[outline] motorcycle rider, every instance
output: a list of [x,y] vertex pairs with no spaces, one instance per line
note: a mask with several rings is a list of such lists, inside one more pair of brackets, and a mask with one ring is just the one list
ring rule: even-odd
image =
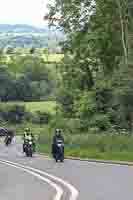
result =
[[32,141],[32,136],[29,128],[26,128],[24,133],[23,140],[24,140],[23,147],[23,152],[25,152],[24,148],[27,141]]
[[13,130],[9,129],[8,128],[7,133],[5,140],[5,144],[6,143],[10,140],[10,144],[11,143],[14,136],[14,134]]
[[[54,158],[57,151],[57,146],[58,140],[62,140],[63,144],[64,143],[64,139],[61,133],[61,130],[60,129],[56,129],[55,132],[55,134],[53,138],[52,147],[52,154]],[[64,153],[64,148],[63,151]]]

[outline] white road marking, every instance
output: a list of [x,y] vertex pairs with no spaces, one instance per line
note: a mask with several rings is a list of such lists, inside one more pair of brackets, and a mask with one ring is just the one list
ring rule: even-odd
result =
[[6,162],[7,163],[12,164],[16,166],[20,167],[24,169],[31,170],[34,172],[36,172],[40,174],[44,175],[50,178],[55,181],[56,181],[61,184],[68,188],[68,189],[71,193],[71,195],[69,199],[70,200],[77,200],[79,193],[79,192],[74,186],[67,182],[63,180],[62,179],[50,174],[45,172],[38,169],[33,168],[28,166],[21,165],[17,163],[6,160],[1,160],[0,158],[0,161]]
[[39,174],[38,174],[34,172],[29,169],[26,169],[25,167],[18,165],[15,163],[11,162],[11,163],[4,160],[0,160],[0,164],[1,163],[5,165],[8,165],[9,166],[20,170],[24,172],[26,172],[34,176],[43,181],[47,183],[56,190],[56,195],[55,195],[53,200],[61,200],[63,193],[63,192],[62,188],[50,180],[46,178],[45,178]]
[[70,200],[77,200],[79,193],[76,188],[69,183],[55,176],[49,174],[45,172],[31,167],[27,167],[27,169],[29,169],[35,172],[39,172],[38,173],[46,176],[56,181],[57,181],[62,184],[66,187],[68,188],[71,193]]

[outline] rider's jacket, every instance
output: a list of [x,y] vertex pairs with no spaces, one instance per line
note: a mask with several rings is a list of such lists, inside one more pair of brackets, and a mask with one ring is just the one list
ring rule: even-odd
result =
[[32,140],[32,136],[30,135],[25,134],[24,136],[24,140],[30,140],[28,141]]
[[64,139],[62,135],[56,136],[56,134],[53,138],[53,144],[56,145],[58,141],[58,140],[62,140],[64,143]]

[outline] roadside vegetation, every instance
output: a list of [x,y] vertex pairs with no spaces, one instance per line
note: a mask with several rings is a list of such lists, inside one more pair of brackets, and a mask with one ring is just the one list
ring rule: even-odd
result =
[[[28,54],[21,56],[15,53],[11,56],[14,49],[7,49],[6,56],[1,51],[0,58],[0,99],[4,103],[0,104],[1,110],[1,124],[6,121],[6,123],[16,127],[17,133],[22,131],[24,126],[30,126],[35,134],[39,135],[38,151],[46,153],[50,153],[51,138],[55,128],[57,127],[62,129],[64,134],[66,145],[66,155],[90,158],[118,160],[133,160],[133,77],[133,43],[132,39],[133,33],[132,25],[133,15],[132,3],[130,0],[102,1],[91,1],[86,0],[69,2],[64,0],[63,7],[61,1],[55,0],[55,5],[49,6],[49,12],[46,18],[49,19],[49,23],[54,25],[54,21],[56,14],[61,17],[58,23],[63,30],[66,36],[64,40],[61,44],[60,54],[56,52],[50,55],[47,49],[28,49]],[[18,106],[4,104],[9,101],[22,102],[26,103],[18,103]],[[3,108],[3,104],[7,105],[7,110],[5,114]],[[18,113],[17,116],[12,113]]]
[[66,142],[70,134],[70,139],[66,146],[66,154],[84,157],[87,157],[103,159],[133,160],[132,138],[133,134],[133,81],[132,77],[133,71],[133,48],[132,39],[133,31],[132,26],[133,12],[131,0],[103,1],[79,1],[68,2],[65,0],[63,5],[60,1],[55,1],[55,6],[52,5],[47,16],[50,24],[57,25],[56,15],[60,16],[58,23],[64,31],[67,36],[62,44],[62,50],[64,54],[63,64],[59,66],[59,69],[61,76],[58,92],[58,98],[57,98],[60,108],[57,114],[56,124],[63,129],[66,134]]

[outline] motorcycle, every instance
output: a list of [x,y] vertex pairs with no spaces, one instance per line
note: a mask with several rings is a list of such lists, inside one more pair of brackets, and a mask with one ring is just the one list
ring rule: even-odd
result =
[[56,147],[56,151],[54,157],[55,161],[58,162],[58,161],[63,162],[64,160],[64,144],[62,140],[57,140]]
[[32,157],[33,153],[33,145],[32,141],[26,141],[26,143],[24,145],[24,151],[27,157]]
[[5,144],[6,146],[10,145],[12,141],[12,138],[9,134],[5,139]]

